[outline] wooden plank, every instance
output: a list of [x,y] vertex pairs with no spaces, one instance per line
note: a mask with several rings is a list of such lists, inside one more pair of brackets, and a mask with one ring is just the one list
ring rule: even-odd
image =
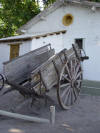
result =
[[53,49],[49,50],[47,49],[49,48],[46,47],[42,48],[40,50],[40,48],[29,53],[24,55],[24,56],[19,57],[12,61],[5,63],[4,64],[4,73],[9,81],[12,82],[16,81],[14,82],[19,83],[26,79],[34,69],[35,69],[40,65],[50,58],[54,53],[54,50]]
[[54,66],[53,62],[50,63],[46,66],[45,66],[41,72],[41,76],[44,84],[45,84],[46,89],[49,90],[51,89],[53,85],[57,84],[58,80],[58,76]]
[[[41,71],[41,74],[43,82],[45,85],[47,90],[49,90],[55,85],[58,83],[58,75],[59,77],[58,73],[59,75],[61,71],[65,61],[65,57],[63,52],[59,53],[58,56],[57,54],[55,58],[53,58],[52,62],[49,62],[47,66],[46,64]],[[56,69],[55,67],[56,64]]]
[[[74,48],[72,48],[68,50],[64,49],[60,52],[57,54],[53,56],[48,60],[32,72],[31,75],[32,76],[39,72],[41,72],[42,80],[46,88],[46,89],[50,90],[53,86],[54,85],[58,83],[58,74],[60,74],[60,73],[62,69],[62,68],[66,62],[68,58],[68,60],[69,60],[74,57],[75,57],[75,53],[73,49]],[[55,70],[55,66],[56,64],[56,68]],[[57,68],[57,72],[56,70]]]
[[36,68],[36,69],[31,72],[31,75],[35,75],[36,74],[50,63],[54,60],[56,59],[54,58],[58,58],[56,57],[62,54],[60,53],[63,53],[67,50],[65,49],[64,49],[58,53],[54,55],[45,62],[40,66]]
[[54,61],[57,69],[59,73],[59,75],[61,71],[64,64],[65,64],[66,60],[63,52],[57,56],[53,61]]

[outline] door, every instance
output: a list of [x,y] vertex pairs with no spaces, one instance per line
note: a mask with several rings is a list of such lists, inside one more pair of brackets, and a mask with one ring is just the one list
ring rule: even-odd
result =
[[10,45],[10,60],[11,60],[19,56],[19,44],[13,44],[15,45]]

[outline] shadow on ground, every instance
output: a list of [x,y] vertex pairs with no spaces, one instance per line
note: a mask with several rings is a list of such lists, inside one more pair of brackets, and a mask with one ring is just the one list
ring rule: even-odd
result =
[[50,114],[49,109],[50,105],[55,105],[56,107],[56,122],[54,126],[47,124],[32,123],[27,121],[18,120],[9,118],[8,117],[0,116],[0,133],[57,133],[100,133],[100,96],[95,96],[80,94],[80,96],[74,106],[69,110],[65,111],[61,109],[57,101],[56,96],[56,90],[51,90],[49,96],[53,96],[47,101],[47,105],[45,105],[45,103],[43,99],[35,101],[34,104],[34,105],[31,109],[30,102],[31,104],[31,99],[30,99],[26,101],[25,100],[18,92],[12,92],[6,95],[2,96],[2,94],[0,91],[0,109],[18,113],[25,114],[31,116],[35,116],[39,117],[48,118],[49,120]]

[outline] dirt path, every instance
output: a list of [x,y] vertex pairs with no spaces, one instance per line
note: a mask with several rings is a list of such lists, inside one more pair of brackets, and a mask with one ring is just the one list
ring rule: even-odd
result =
[[46,124],[41,124],[26,122],[28,121],[17,120],[1,116],[0,117],[0,133],[57,133],[82,133],[100,133],[100,96],[92,96],[80,95],[80,97],[77,102],[70,110],[66,111],[61,110],[61,109],[58,104],[57,99],[55,99],[54,92],[52,92],[52,99],[54,100],[48,101],[48,106],[45,106],[44,101],[45,100],[37,101],[35,102],[33,107],[31,109],[30,104],[31,100],[29,99],[28,101],[24,102],[24,98],[17,92],[12,92],[4,96],[3,97],[1,91],[0,93],[0,109],[19,113],[28,115],[33,116],[48,118],[49,118],[49,106],[51,105],[55,105],[56,107],[56,124],[53,126]]

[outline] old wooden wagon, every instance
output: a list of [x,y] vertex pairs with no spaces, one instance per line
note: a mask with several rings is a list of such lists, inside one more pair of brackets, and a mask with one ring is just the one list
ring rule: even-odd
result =
[[54,49],[52,49],[50,45],[45,45],[47,46],[42,47],[22,56],[19,57],[11,61],[7,62],[4,63],[4,75],[0,75],[1,83],[0,81],[1,90],[3,87],[5,82],[6,83],[8,84],[12,87],[8,90],[4,92],[6,93],[9,92],[13,90],[17,90],[24,96],[28,95],[28,96],[32,97],[32,101],[34,101],[35,97],[41,97],[45,95],[54,87],[56,87],[58,101],[60,105],[63,109],[68,109],[71,105],[75,103],[80,92],[81,85],[82,81],[82,72],[81,61],[83,61],[88,58],[86,55],[82,58],[81,51],[77,45],[72,45],[72,48],[68,50],[64,49],[60,52],[56,54],[55,55]]

